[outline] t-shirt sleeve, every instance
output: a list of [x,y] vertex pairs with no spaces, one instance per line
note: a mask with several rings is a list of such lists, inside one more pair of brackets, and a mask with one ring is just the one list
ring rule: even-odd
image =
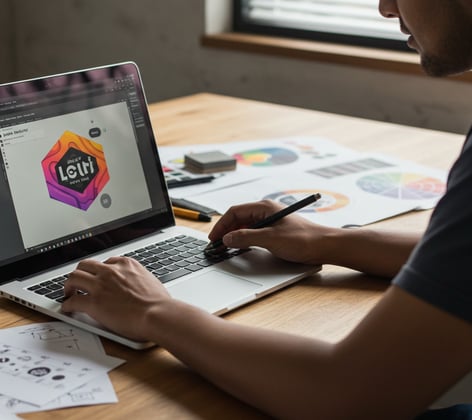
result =
[[413,252],[406,264],[395,278],[392,283],[408,292],[456,316],[472,322],[472,137],[470,133],[461,154],[451,170],[449,175],[447,189],[445,194],[436,207],[424,236]]

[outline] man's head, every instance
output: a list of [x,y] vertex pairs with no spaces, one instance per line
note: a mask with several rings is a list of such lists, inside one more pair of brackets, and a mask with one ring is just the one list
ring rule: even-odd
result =
[[408,41],[408,45],[419,52],[422,65],[426,72],[433,76],[444,76],[472,69],[472,0],[379,0],[379,8],[382,15],[388,18],[399,18],[402,32],[411,35]]

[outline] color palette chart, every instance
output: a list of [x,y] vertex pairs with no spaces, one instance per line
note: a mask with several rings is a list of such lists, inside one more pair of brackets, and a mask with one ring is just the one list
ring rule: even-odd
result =
[[444,182],[438,179],[414,173],[390,172],[386,173],[380,173],[364,176],[357,181],[357,186],[366,192],[392,198],[404,200],[420,200],[438,198],[442,196],[445,191],[445,186]]
[[236,158],[238,164],[256,167],[270,167],[284,165],[292,163],[298,160],[298,154],[286,148],[276,147],[271,147],[269,148],[262,148],[252,149],[241,152],[234,153],[234,158]]

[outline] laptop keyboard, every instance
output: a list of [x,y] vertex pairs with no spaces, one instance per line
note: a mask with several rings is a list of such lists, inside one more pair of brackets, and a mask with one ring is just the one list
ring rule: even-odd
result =
[[[130,257],[138,261],[158,278],[162,283],[166,283],[224,260],[240,254],[248,250],[242,250],[232,249],[215,258],[208,258],[203,251],[208,242],[186,235],[178,235],[178,236],[123,254],[125,256]],[[67,280],[67,275],[63,275],[52,279],[38,283],[27,288],[28,290],[58,302],[63,302],[65,298],[63,289],[65,281]]]

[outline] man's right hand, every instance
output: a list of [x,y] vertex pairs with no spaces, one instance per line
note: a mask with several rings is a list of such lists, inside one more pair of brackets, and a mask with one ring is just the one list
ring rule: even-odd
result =
[[299,216],[293,214],[285,217],[271,226],[259,229],[251,229],[247,227],[279,211],[283,206],[269,200],[265,200],[257,202],[234,206],[229,209],[220,219],[209,234],[209,239],[213,241],[222,238],[225,246],[233,248],[247,248],[251,246],[258,246],[267,249],[276,256],[289,261],[311,264],[318,264],[323,263],[324,255],[321,245],[322,239],[332,229],[315,224]]

